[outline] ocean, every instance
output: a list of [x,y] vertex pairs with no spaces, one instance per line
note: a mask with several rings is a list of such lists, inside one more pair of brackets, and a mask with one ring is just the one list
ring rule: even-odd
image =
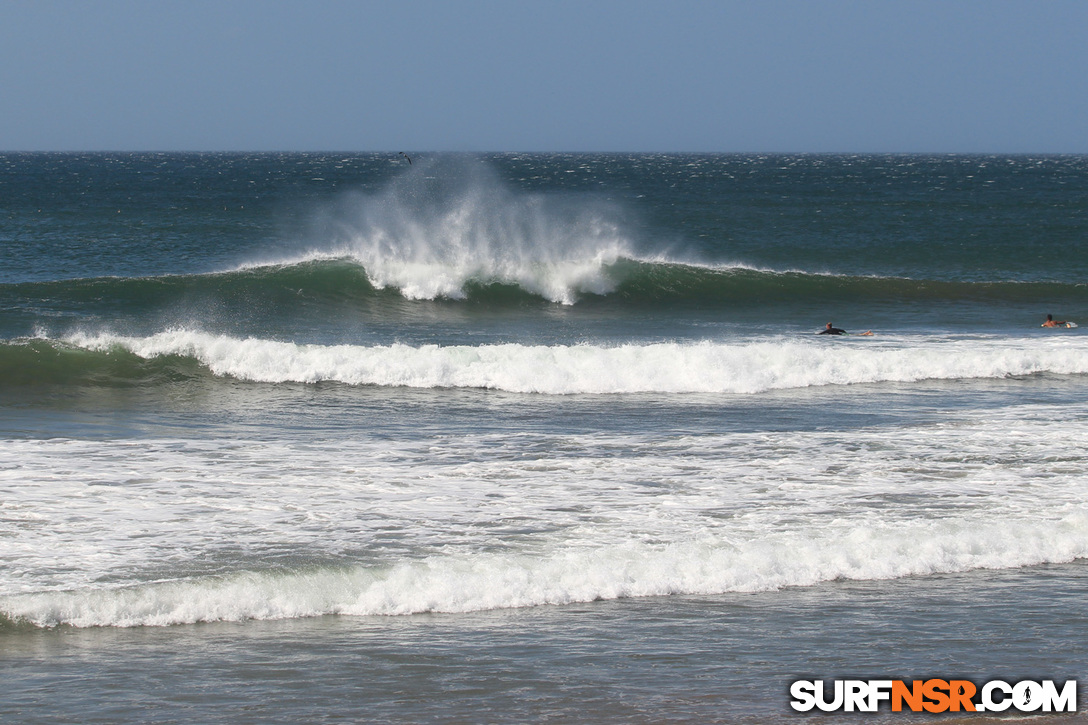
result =
[[[456,722],[777,723],[807,718],[790,707],[790,683],[800,679],[1074,680],[1088,681],[1088,156],[534,154],[323,153],[0,153],[0,721],[14,723]],[[885,707],[878,714],[820,714],[821,721],[912,720]],[[1047,315],[1082,326],[1041,327]],[[817,335],[830,322],[848,335]]]

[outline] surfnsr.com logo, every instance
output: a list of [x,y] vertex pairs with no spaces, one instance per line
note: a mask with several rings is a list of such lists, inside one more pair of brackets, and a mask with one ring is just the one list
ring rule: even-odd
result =
[[815,708],[822,711],[877,712],[883,703],[888,703],[892,712],[1002,712],[1011,709],[1022,712],[1077,712],[1077,681],[1070,680],[1059,686],[1052,680],[1008,682],[997,680],[987,682],[980,687],[968,680],[927,679],[908,682],[901,680],[834,680],[832,688],[826,688],[823,680],[797,680],[790,686],[791,706],[796,711],[807,712]]

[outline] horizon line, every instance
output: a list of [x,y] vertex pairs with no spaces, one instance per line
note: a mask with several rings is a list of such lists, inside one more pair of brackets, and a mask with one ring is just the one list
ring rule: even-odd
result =
[[[960,151],[938,150],[916,151],[892,150],[849,150],[827,151],[779,150],[735,150],[729,151],[691,150],[415,150],[410,153],[422,155],[510,155],[514,154],[625,155],[731,155],[735,156],[746,155],[875,156],[1079,156],[1088,155],[1088,150],[1080,151]],[[8,155],[13,154],[390,154],[395,155],[400,152],[390,149],[230,149],[226,148],[186,149],[130,149],[112,148],[74,149],[0,149],[0,154]]]

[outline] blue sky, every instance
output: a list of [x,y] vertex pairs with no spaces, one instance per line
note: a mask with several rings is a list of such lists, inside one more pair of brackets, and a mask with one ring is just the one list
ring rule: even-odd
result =
[[721,0],[717,2],[626,0],[396,0],[369,2],[247,0],[125,1],[0,0],[0,150],[673,151],[740,152],[1088,152],[1088,1],[1071,0]]

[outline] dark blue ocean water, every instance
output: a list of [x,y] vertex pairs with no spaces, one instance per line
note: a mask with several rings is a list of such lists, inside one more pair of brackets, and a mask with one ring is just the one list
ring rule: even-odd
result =
[[[468,721],[763,722],[790,719],[788,683],[800,677],[1085,678],[1083,560],[1088,554],[1088,341],[1081,326],[1040,327],[1047,314],[1074,324],[1088,318],[1088,159],[1079,156],[489,155],[299,154],[0,154],[0,673],[0,716],[9,722]],[[815,335],[829,320],[854,335]]]

